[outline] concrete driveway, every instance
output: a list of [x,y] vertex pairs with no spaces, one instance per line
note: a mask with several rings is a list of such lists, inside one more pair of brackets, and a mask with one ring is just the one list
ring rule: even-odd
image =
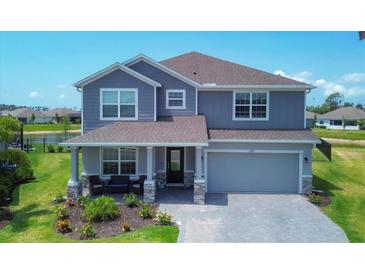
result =
[[180,231],[178,242],[251,242],[298,242],[302,243],[309,242],[348,242],[347,238],[343,231],[326,216],[315,206],[306,200],[303,196],[297,195],[242,194],[207,194],[206,205],[193,205],[191,199],[192,193],[186,190],[159,196],[160,208],[174,216],[175,220],[180,226]]

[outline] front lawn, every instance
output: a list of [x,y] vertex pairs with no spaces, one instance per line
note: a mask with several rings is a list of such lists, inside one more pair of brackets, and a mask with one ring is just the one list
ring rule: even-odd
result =
[[365,140],[365,130],[338,130],[326,129],[312,128],[313,131],[318,137],[323,138],[334,138],[339,139],[358,140]]
[[328,162],[318,150],[314,148],[313,155],[313,164],[314,186],[319,189],[324,190],[332,199],[332,203],[323,209],[324,213],[328,216],[344,230],[348,238],[352,242],[365,242],[365,148],[353,147],[343,147],[333,146],[332,154],[332,162]]
[[[55,216],[55,206],[51,202],[54,196],[61,192],[65,193],[65,189],[70,173],[70,153],[30,153],[35,175],[38,179],[34,182],[24,184],[17,188],[14,194],[14,199],[11,208],[15,216],[11,223],[0,230],[0,242],[75,242],[75,240],[70,239],[56,232],[54,228]],[[167,226],[160,226],[152,225],[135,231],[117,236],[95,240],[90,240],[90,242],[177,242],[178,228]]]
[[[62,131],[63,129],[63,125],[61,124],[25,124],[23,128],[25,133],[26,132],[43,131]],[[71,124],[70,126],[70,130],[80,130],[80,124]]]

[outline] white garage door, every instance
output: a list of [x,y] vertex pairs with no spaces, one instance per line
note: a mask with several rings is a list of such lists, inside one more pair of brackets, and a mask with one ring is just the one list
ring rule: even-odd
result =
[[252,192],[263,193],[267,192],[288,193],[297,193],[299,188],[299,158],[297,153],[278,154],[276,153],[242,153],[220,152],[208,152],[207,173],[207,188],[208,192]]

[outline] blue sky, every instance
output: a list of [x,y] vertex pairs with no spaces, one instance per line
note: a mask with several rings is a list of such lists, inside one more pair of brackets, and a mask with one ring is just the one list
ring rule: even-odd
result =
[[145,54],[156,60],[160,60],[191,51],[197,51],[267,71],[280,74],[317,85],[319,87],[312,91],[307,100],[307,105],[323,103],[325,96],[337,90],[343,93],[346,101],[365,103],[365,41],[359,41],[357,32],[0,32],[0,103],[35,106],[40,105],[51,107],[80,107],[80,94],[72,87],[73,83],[117,61],[123,61],[141,53]]

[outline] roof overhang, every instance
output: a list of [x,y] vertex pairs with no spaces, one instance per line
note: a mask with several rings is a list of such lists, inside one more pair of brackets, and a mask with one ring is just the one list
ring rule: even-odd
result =
[[72,85],[78,88],[82,88],[86,85],[91,83],[117,70],[120,70],[152,86],[157,87],[161,87],[161,84],[137,72],[118,62],[112,65],[105,68],[81,80]]
[[143,61],[147,63],[152,66],[153,66],[170,75],[173,76],[178,79],[195,87],[199,87],[202,86],[198,83],[173,70],[163,65],[149,57],[143,54],[140,54],[122,63],[125,66],[129,67],[141,61]]
[[198,87],[198,91],[226,91],[251,89],[258,89],[274,91],[305,91],[309,89],[313,89],[317,87],[316,86],[308,85],[218,85],[214,86],[202,86]]
[[209,139],[209,142],[214,143],[214,142],[235,143],[259,143],[278,144],[318,144],[322,142],[318,139],[318,140],[275,140],[266,139],[268,140],[263,139],[259,140],[261,139]]
[[210,145],[208,144],[210,143],[152,143],[126,143],[122,142],[114,143],[105,142],[79,143],[67,142],[63,142],[58,144],[61,146],[80,147],[103,147],[124,146],[131,146],[131,147],[135,146],[139,147],[152,146],[158,147],[156,146],[163,146],[163,147],[167,146],[171,147],[190,146],[197,146],[201,147]]

